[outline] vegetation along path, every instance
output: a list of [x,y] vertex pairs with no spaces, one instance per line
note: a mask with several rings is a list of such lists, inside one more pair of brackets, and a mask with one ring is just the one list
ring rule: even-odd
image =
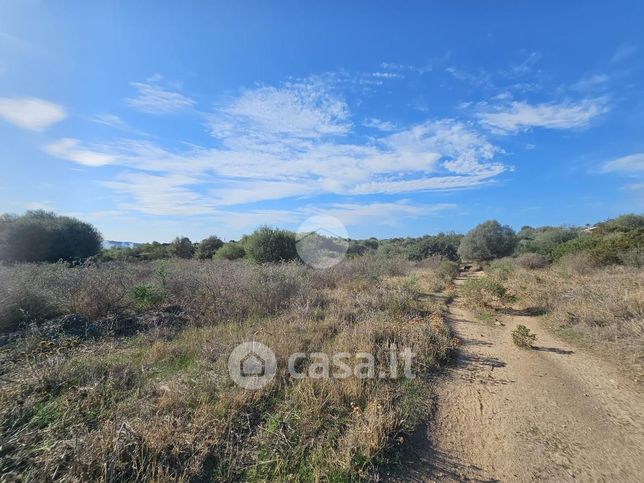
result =
[[[437,406],[434,418],[412,444],[411,464],[406,479],[411,481],[640,481],[644,474],[644,399],[641,393],[604,362],[556,339],[543,330],[537,318],[511,311],[498,317],[495,323],[483,323],[460,305],[457,297],[450,307],[450,322],[455,335],[462,341],[459,356],[448,373],[437,382]],[[538,335],[534,350],[521,349],[513,345],[511,332],[520,323]],[[464,283],[461,277],[456,285]]]

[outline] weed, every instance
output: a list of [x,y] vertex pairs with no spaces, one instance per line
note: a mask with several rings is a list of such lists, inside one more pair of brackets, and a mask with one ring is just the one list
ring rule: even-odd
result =
[[512,338],[515,345],[522,348],[532,348],[533,344],[536,339],[536,335],[530,332],[530,330],[524,325],[518,325],[512,332]]

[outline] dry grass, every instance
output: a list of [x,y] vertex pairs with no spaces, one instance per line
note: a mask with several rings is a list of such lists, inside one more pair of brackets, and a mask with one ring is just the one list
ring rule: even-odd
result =
[[517,294],[522,307],[545,311],[548,322],[561,333],[606,355],[611,361],[616,362],[640,380],[644,380],[644,279],[642,269],[618,266],[599,268],[576,256],[543,270],[514,270],[505,283],[509,290]]
[[[444,323],[443,306],[424,297],[423,293],[449,285],[449,277],[396,260],[363,259],[348,261],[326,271],[314,271],[297,264],[252,266],[239,262],[172,261],[165,264],[112,264],[71,268],[60,265],[0,267],[2,314],[19,314],[7,328],[28,324],[0,349],[0,376],[4,388],[0,396],[0,472],[27,480],[102,481],[184,480],[339,481],[374,478],[379,464],[388,461],[391,452],[428,411],[429,393],[424,377],[449,354],[454,344]],[[414,366],[417,379],[292,379],[285,369],[288,356],[294,352],[370,351],[381,368],[392,345],[410,347],[417,355]],[[274,350],[280,367],[276,378],[264,388],[253,392],[237,388],[227,376],[227,355],[240,341],[259,340]],[[164,300],[153,310],[143,310],[132,289],[145,284],[161,292]],[[32,299],[43,303],[43,312],[24,310]]]

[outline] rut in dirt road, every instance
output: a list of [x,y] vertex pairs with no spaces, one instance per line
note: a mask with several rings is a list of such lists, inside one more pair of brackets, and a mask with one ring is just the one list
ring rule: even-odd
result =
[[[456,362],[437,383],[436,413],[422,435],[416,436],[405,470],[405,481],[580,481],[634,482],[644,481],[644,398],[640,390],[622,377],[605,362],[555,339],[541,327],[537,318],[519,315],[504,315],[496,318],[502,325],[487,324],[479,321],[457,301],[450,305],[450,325],[462,344]],[[534,350],[522,350],[513,345],[510,332],[519,324],[525,325],[538,336]]]

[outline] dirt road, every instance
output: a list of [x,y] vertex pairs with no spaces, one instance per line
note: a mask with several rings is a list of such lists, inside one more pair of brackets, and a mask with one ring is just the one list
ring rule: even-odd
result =
[[[618,374],[607,364],[550,336],[536,318],[515,313],[496,317],[503,325],[486,324],[477,320],[471,313],[459,306],[458,299],[450,307],[450,324],[462,343],[460,354],[452,367],[437,382],[436,417],[414,438],[405,470],[405,481],[577,481],[644,482],[644,395]],[[513,345],[510,332],[519,324],[527,325],[538,337],[535,350],[522,350]]]

